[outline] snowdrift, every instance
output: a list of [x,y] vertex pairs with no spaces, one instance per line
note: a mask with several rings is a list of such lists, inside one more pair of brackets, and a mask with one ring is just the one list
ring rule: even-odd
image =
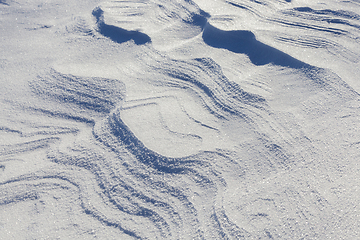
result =
[[358,239],[360,230],[358,188],[359,184],[360,102],[359,64],[360,8],[358,1],[252,0],[206,1],[202,0],[56,1],[23,1],[1,0],[0,4],[1,42],[0,70],[1,92],[0,138],[0,238],[9,239],[299,239]]

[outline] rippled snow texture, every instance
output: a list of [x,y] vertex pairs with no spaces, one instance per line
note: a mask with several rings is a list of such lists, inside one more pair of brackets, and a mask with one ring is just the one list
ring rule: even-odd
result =
[[359,74],[360,4],[358,0],[343,1],[269,0],[188,0],[52,1],[0,0],[0,79],[1,83],[0,152],[0,239],[358,239],[360,230],[359,202],[360,92]]

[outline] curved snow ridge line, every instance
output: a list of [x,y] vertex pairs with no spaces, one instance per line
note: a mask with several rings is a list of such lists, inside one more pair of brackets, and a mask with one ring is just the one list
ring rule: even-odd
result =
[[314,83],[319,87],[327,89],[331,91],[337,91],[338,95],[342,91],[347,96],[347,92],[356,93],[353,89],[335,74],[328,70],[316,67],[303,62],[281,51],[260,42],[256,40],[255,35],[250,31],[225,31],[217,28],[208,23],[203,32],[203,36],[204,42],[213,47],[226,49],[235,53],[239,53],[246,54],[252,62],[254,64],[258,66],[270,64],[297,69],[304,73]]
[[[309,7],[298,7],[291,10],[284,11],[284,14],[292,16],[303,19],[305,19],[322,22],[332,23],[337,24],[341,24],[360,29],[360,25],[359,24],[351,23],[350,21],[360,20],[360,15],[357,14],[353,12],[349,11],[340,10],[336,11],[328,9],[320,10],[315,10]],[[335,17],[342,17],[340,18],[333,18]]]
[[[171,233],[170,226],[171,223],[177,225],[181,219],[177,217],[179,213],[175,211],[173,207],[164,201],[159,200],[150,197],[144,194],[140,191],[134,188],[130,185],[123,182],[120,183],[111,187],[106,193],[109,198],[111,203],[115,206],[121,211],[133,215],[143,217],[150,219],[155,225],[159,231],[164,232]],[[166,219],[162,217],[163,213],[173,217],[170,224],[167,223]]]
[[44,126],[34,127],[33,130],[23,131],[6,127],[1,127],[0,125],[0,131],[17,134],[18,136],[23,137],[31,137],[39,135],[51,135],[70,134],[75,134],[79,132],[79,129],[73,128],[64,127],[48,126]]
[[5,6],[10,6],[10,4],[6,2],[8,1],[6,0],[0,0],[0,4],[7,5]]
[[296,21],[291,22],[283,19],[273,19],[269,21],[271,21],[279,24],[282,25],[298,28],[300,29],[313,30],[321,32],[325,32],[337,35],[344,35],[350,32],[348,32],[348,31],[336,28],[331,27],[327,27],[310,24],[308,24],[300,22],[294,22]]
[[[262,17],[261,10],[258,10],[257,8],[258,6],[253,7],[250,5],[243,2],[239,3],[241,2],[235,1],[237,2],[231,1],[225,1],[226,3],[231,5],[237,8],[248,11],[254,15],[258,17]],[[263,4],[261,5],[268,6],[267,4]]]
[[125,93],[125,86],[122,82],[113,79],[97,78],[91,78],[79,77],[72,75],[62,74],[51,68],[49,74],[42,76],[38,76],[38,78],[30,84],[32,91],[43,97],[48,97],[53,100],[77,105],[79,107],[103,113],[109,113],[111,109],[115,107],[119,102],[123,101]]
[[207,107],[210,113],[220,118],[228,119],[235,115],[239,116],[246,120],[247,122],[252,123],[255,128],[259,129],[260,126],[272,126],[274,120],[266,109],[266,100],[260,96],[248,93],[240,88],[237,84],[230,82],[223,74],[220,67],[212,60],[208,58],[203,58],[184,61],[176,60],[167,60],[161,61],[161,67],[154,68],[159,72],[166,74],[172,77],[166,84],[166,86],[192,90],[197,92],[197,93],[205,103],[203,107]]
[[[68,166],[75,166],[88,170],[93,174],[97,181],[95,184],[99,186],[104,196],[102,200],[105,204],[111,207],[115,215],[121,214],[123,217],[114,222],[109,214],[96,207],[92,210],[89,210],[89,214],[102,218],[107,220],[108,224],[118,228],[121,227],[128,230],[123,232],[126,233],[131,229],[141,229],[142,226],[147,226],[156,229],[162,237],[167,238],[171,236],[173,231],[181,225],[182,221],[180,213],[174,210],[174,207],[163,200],[169,197],[162,199],[156,194],[150,194],[142,193],[143,189],[139,188],[139,184],[132,183],[136,178],[136,174],[135,176],[125,169],[119,170],[119,165],[127,159],[120,158],[104,158],[101,153],[97,152],[96,149],[79,148],[75,148],[70,151],[64,152],[54,152],[48,157],[54,162],[64,164]],[[137,226],[130,227],[132,221],[138,222]],[[141,237],[141,233],[135,233]],[[114,165],[115,170],[110,167]],[[125,180],[130,177],[129,181]],[[88,197],[92,198],[93,194]],[[148,193],[152,192],[144,190]],[[101,218],[97,220],[103,221]]]
[[[117,222],[116,224],[109,220],[103,220],[108,218],[104,217],[108,215],[106,213],[104,216],[104,214],[95,209],[94,210],[90,210],[86,212],[90,213],[97,219],[104,222],[105,223],[109,226],[113,226],[118,228],[120,229],[121,228],[119,224]],[[205,185],[209,185],[209,183],[210,183],[206,177],[205,178],[199,174],[194,171],[189,170],[188,173],[192,173],[189,175],[194,177],[192,177],[198,184]],[[93,157],[91,158],[82,158],[82,159],[78,164],[79,166],[84,168],[87,169],[92,169],[96,168],[97,169],[91,162],[93,161]],[[97,170],[94,172],[100,172],[97,174],[102,173]],[[163,226],[161,224],[157,226],[159,227]],[[147,211],[148,213],[150,212],[148,211]],[[72,158],[67,158],[70,159]],[[86,160],[85,162],[83,161]],[[148,215],[151,216],[153,215]],[[126,232],[128,231],[123,231]]]
[[280,41],[282,41],[286,43],[305,48],[326,48],[333,47],[331,48],[340,47],[336,43],[330,40],[317,37],[309,36],[299,36],[297,37],[285,36],[283,37],[277,37],[276,39]]
[[328,90],[334,92],[338,95],[349,96],[354,94],[358,95],[355,91],[338,76],[329,70],[320,68],[310,65],[292,57],[289,55],[281,51],[260,42],[256,40],[255,35],[250,31],[225,31],[217,28],[208,23],[204,29],[203,34],[204,42],[213,47],[226,49],[235,53],[240,53],[248,55],[253,64],[258,65],[272,64],[280,66],[298,69],[305,74],[307,78],[311,80],[317,86]]
[[[199,165],[195,165],[192,167],[186,166],[187,169],[185,173],[181,173],[182,178],[189,178],[195,183],[194,187],[197,186],[197,188],[204,189],[201,191],[210,192],[217,192],[218,185],[222,183],[215,183],[220,180],[216,180],[217,176],[210,173],[212,168],[209,166],[210,168]],[[117,139],[114,143],[110,136],[106,138],[107,130],[103,129],[96,138],[99,139],[111,148],[116,152],[121,151],[121,142],[128,146],[124,146],[131,152],[136,151],[140,154],[133,153],[137,158],[139,162],[142,162],[146,165],[150,166],[150,168],[154,168],[154,164],[148,164],[148,162],[144,162],[144,160],[154,160],[149,157],[150,153],[146,155],[141,153],[147,151],[144,149],[139,150],[138,143],[132,144],[137,140],[129,141],[124,141],[123,138],[119,137],[118,130],[114,134],[113,130],[112,135]],[[179,211],[181,218],[185,221],[189,221],[184,219],[194,218],[190,216],[196,215],[197,209],[192,210],[192,204],[187,200],[187,196],[182,195],[180,191],[173,192],[172,188],[170,189],[166,187],[166,183],[162,181],[155,181],[157,182],[150,181],[147,187],[153,188],[155,186],[158,191],[163,195],[165,190],[169,196],[167,197],[175,197],[179,199],[181,204],[187,207],[189,212],[185,216],[181,216],[185,213]],[[210,153],[199,154],[192,157],[196,157],[198,161],[211,161],[211,157],[212,158],[226,157],[218,154],[208,152]],[[148,197],[142,198],[142,194],[138,192],[135,188],[131,187],[127,185],[120,187],[130,194],[135,194],[132,198],[136,198],[140,197],[141,198],[135,201],[142,202]],[[152,176],[145,176],[139,175],[139,181],[148,181],[152,179],[156,179],[156,172],[154,172]],[[123,194],[115,197],[119,197],[122,199],[115,201],[122,206],[127,206],[126,204],[128,200],[122,198],[125,196]],[[169,176],[173,176],[178,172],[168,171],[163,172],[163,169],[159,170]],[[212,221],[214,221],[209,218],[205,219],[200,218],[198,221],[201,223]],[[218,227],[216,224],[205,230],[206,232],[213,231],[210,229],[217,229]],[[179,205],[173,205],[173,208],[179,209]],[[113,128],[111,122],[108,127]],[[127,207],[131,208],[135,207],[132,205]],[[138,175],[133,173],[132,173],[134,177]],[[129,137],[130,134],[123,134]],[[210,154],[215,156],[207,156]],[[183,159],[178,159],[176,160],[180,161]],[[156,170],[160,169],[156,166]],[[151,201],[147,206],[151,205]],[[160,209],[155,212],[162,211]],[[138,212],[138,209],[133,209]],[[120,127],[125,128],[124,125]],[[126,159],[122,159],[123,162]],[[171,226],[170,222],[169,224],[170,228]],[[191,228],[195,228],[192,225]],[[123,210],[121,207],[119,209]],[[118,144],[117,141],[120,141]],[[160,189],[157,187],[161,187]],[[160,206],[156,206],[159,208]],[[204,215],[208,215],[207,213]]]
[[[179,102],[182,102],[181,101],[178,96],[177,97],[175,92],[173,96],[172,94],[171,96],[172,92],[168,90],[166,95],[163,94],[155,95],[152,97],[142,99],[138,99],[127,101],[126,102],[126,107],[122,107],[121,110],[126,110],[135,108],[140,107],[154,105],[158,106],[159,105],[158,101],[160,100],[167,99],[173,99],[180,103],[180,108],[181,112],[185,115],[187,116],[187,118],[203,127],[213,130],[219,133],[219,129],[213,127],[203,123],[200,121],[191,116],[186,110],[184,106]],[[172,130],[167,124],[166,121],[160,111],[159,110],[159,115],[161,123],[164,129],[173,134],[176,135],[184,137],[190,137],[194,139],[197,139],[201,141],[204,139],[200,136],[196,134],[188,133],[184,133]]]
[[[194,139],[201,141],[204,139],[200,136],[196,134],[188,133],[184,133],[172,130],[168,125],[167,126],[166,120],[162,114],[160,108],[159,108],[159,112],[158,115],[160,123],[163,129],[164,129],[169,133],[174,136],[181,137],[181,138]],[[137,100],[135,101],[140,101],[144,102],[142,103],[121,108],[122,112],[124,110],[134,109],[139,107],[150,106],[154,106],[159,107],[158,103],[150,100],[152,100],[155,98],[148,98],[150,99],[145,99]],[[163,96],[161,97],[157,97],[158,99],[175,98],[176,100],[176,97],[170,96]],[[181,111],[186,115],[189,116],[186,111],[182,108],[181,107]],[[197,123],[201,124],[198,120]],[[129,105],[129,102],[127,102],[127,105]],[[202,126],[207,126],[203,124],[202,124]],[[196,120],[193,121],[196,122]]]
[[320,10],[316,10],[309,7],[298,7],[292,9],[298,12],[303,12],[315,15],[328,15],[332,16],[341,17],[352,20],[354,19],[356,20],[360,20],[360,15],[355,13],[356,12],[341,10],[334,10],[328,9]]
[[44,148],[48,148],[51,144],[61,141],[59,137],[49,137],[51,138],[46,138],[17,144],[9,145],[4,145],[0,146],[0,156],[3,156],[15,154],[21,154],[21,153],[33,151]]
[[345,59],[352,62],[357,63],[360,59],[360,55],[347,49],[347,47],[329,39],[325,39],[324,37],[320,36],[307,36],[309,35],[301,36],[292,36],[288,34],[283,34],[283,36],[276,36],[275,39],[286,44],[298,47],[305,48],[311,48],[316,49],[320,48],[325,49],[333,55],[340,56]]
[[191,160],[191,157],[185,158],[172,158],[163,156],[147,148],[132,132],[125,123],[121,119],[119,112],[111,114],[109,120],[109,124],[111,127],[112,134],[118,138],[124,143],[126,147],[138,160],[147,165],[162,172],[169,173],[185,173],[189,170],[187,166],[190,166],[194,164],[199,164],[202,162],[195,160]]
[[200,9],[192,0],[179,0],[175,1],[157,0],[146,1],[130,0],[128,1],[111,1],[103,2],[99,7],[105,15],[105,20],[109,19],[113,25],[119,25],[130,31],[139,29],[145,33],[150,32],[155,32],[168,27],[179,21],[198,25],[202,19],[198,19],[200,15],[209,16],[205,12]]
[[257,4],[264,5],[268,5],[266,1],[250,0],[252,2],[256,3]]
[[28,189],[26,192],[20,191],[20,192],[15,190],[13,187],[9,187],[7,186],[6,188],[2,189],[1,188],[2,196],[0,199],[0,206],[26,201],[32,200],[36,200],[40,198],[38,193],[36,191],[30,190],[29,191],[29,186],[26,186],[27,190]]
[[27,109],[31,110],[33,112],[41,113],[41,114],[52,117],[57,118],[65,119],[82,123],[85,123],[90,125],[94,125],[95,123],[94,119],[90,117],[80,115],[80,114],[69,113],[67,112],[63,112],[55,110],[51,110],[40,108],[28,107]]
[[[111,214],[112,209],[100,198],[101,192],[96,188],[97,184],[93,182],[94,185],[89,184],[89,180],[94,181],[92,178],[87,178],[83,171],[81,175],[79,175],[79,171],[71,171],[67,170],[63,171],[59,170],[58,172],[51,171],[51,173],[47,172],[41,172],[36,175],[32,174],[13,179],[6,182],[0,183],[0,188],[4,188],[10,194],[6,194],[3,198],[0,198],[0,205],[41,199],[42,193],[55,188],[69,189],[72,186],[76,188],[79,196],[80,204],[79,208],[83,209],[83,213],[90,215],[90,216],[109,227],[113,227],[118,229],[128,235],[137,239],[149,239],[145,236],[141,237],[141,232],[140,228],[136,230],[134,226],[130,227],[126,224],[122,224],[121,217],[116,214]],[[64,182],[71,185],[67,187]]]
[[342,35],[347,33],[349,32],[344,30],[333,28],[328,28],[320,26],[305,24],[301,22],[290,22],[283,20],[275,20],[274,18],[273,22],[279,23],[279,24],[288,26],[293,27],[305,29],[313,30],[317,31],[326,32],[338,35]]
[[245,91],[238,85],[234,82],[230,82],[225,75],[224,75],[220,66],[210,58],[200,58],[186,61],[178,60],[167,60],[161,63],[161,66],[152,67],[157,71],[172,78],[165,83],[171,87],[187,88],[196,92],[197,92],[205,103],[210,112],[217,116],[226,118],[226,114],[234,114],[247,119],[245,111],[250,107],[263,108],[266,101],[261,96],[249,93]]
[[145,44],[151,42],[151,40],[149,36],[145,34],[138,31],[129,31],[125,29],[113,25],[109,25],[105,23],[103,14],[103,10],[99,7],[95,9],[94,9],[92,13],[95,16],[99,33],[117,43],[122,43],[127,41],[132,40],[136,43],[134,44],[140,45]]
[[[81,151],[75,148],[73,152],[53,154],[50,158],[52,161],[70,166],[76,166],[90,171],[93,175],[94,180],[92,182],[93,185],[98,187],[99,191],[94,191],[93,187],[88,187],[89,179],[83,176],[75,177],[72,181],[76,182],[82,196],[83,205],[82,206],[86,214],[92,215],[92,217],[110,227],[116,228],[130,236],[142,239],[147,237],[141,233],[141,229],[145,226],[158,229],[160,234],[165,238],[170,232],[164,219],[152,210],[151,206],[144,207],[145,204],[141,204],[133,200],[136,196],[131,199],[125,195],[123,201],[116,201],[122,197],[116,197],[117,191],[113,192],[114,186],[118,186],[120,182],[112,183],[114,176],[110,176],[109,170],[104,165],[107,159],[103,159],[94,149],[84,149]],[[124,185],[124,188],[131,189],[130,185]],[[135,227],[133,222],[139,222]],[[116,177],[121,178],[118,172]],[[148,198],[147,200],[152,200]]]
[[357,92],[349,85],[336,74],[330,70],[322,68],[314,67],[310,67],[312,68],[305,69],[303,72],[307,78],[311,80],[311,81],[317,85],[314,86],[320,87],[328,92],[333,98],[336,97],[339,99],[347,101],[356,98],[358,98],[360,94]]
[[214,205],[213,213],[211,217],[217,226],[217,228],[219,232],[218,234],[224,239],[250,239],[254,237],[254,236],[247,231],[245,229],[241,228],[230,220],[223,209],[221,209],[221,206],[215,207]]
[[322,37],[306,36],[291,36],[287,34],[285,36],[285,34],[282,36],[276,36],[275,39],[276,40],[285,44],[306,49],[311,48],[315,49],[319,49],[320,48],[325,49],[330,53],[336,56],[340,56],[344,59],[351,62],[355,63],[359,62],[360,58],[360,56],[357,54],[349,50],[345,47],[335,42],[328,39],[323,39]]
[[[327,27],[328,24],[324,24],[318,21],[317,20],[314,24],[303,22],[305,20],[302,18],[297,21],[289,21],[287,17],[278,17],[284,14],[285,16],[286,11],[280,11],[269,8],[268,9],[270,13],[273,12],[271,15],[264,9],[259,10],[255,8],[256,10],[249,6],[243,4],[237,3],[230,1],[225,1],[229,4],[235,7],[251,12],[256,18],[261,19],[268,23],[273,23],[287,27],[303,29],[308,30],[312,30],[320,32],[325,32],[337,35],[344,35],[350,33],[347,31],[339,28],[331,27]],[[297,17],[292,15],[290,16]],[[326,23],[332,23],[331,22]],[[336,21],[333,22],[336,23]]]
[[[202,220],[197,218],[197,210],[182,189],[171,186],[168,182],[164,181],[161,176],[165,173],[168,177],[173,176],[174,171],[162,172],[164,171],[156,172],[152,171],[153,165],[143,161],[148,160],[148,156],[141,156],[141,152],[138,154],[134,154],[137,160],[151,168],[147,169],[135,162],[129,162],[133,155],[124,155],[122,147],[124,144],[117,134],[113,135],[107,127],[113,127],[106,124],[102,129],[96,130],[96,138],[114,151],[125,164],[121,164],[125,169],[116,171],[111,175],[113,180],[115,175],[120,179],[119,175],[125,175],[121,178],[126,179],[131,176],[131,181],[139,182],[138,184],[122,183],[118,181],[109,187],[105,187],[107,194],[119,208],[117,209],[127,211],[132,209],[136,212],[139,211],[136,204],[142,205],[147,208],[150,208],[165,219],[172,230],[172,232],[180,235],[185,232],[189,232],[189,236],[196,238],[202,239],[202,235],[199,225]],[[205,188],[216,188],[210,180],[201,172],[205,171],[201,165],[197,167],[202,171],[191,169],[188,165],[186,174],[181,174],[182,178],[190,178],[197,186]],[[139,184],[144,186],[147,192],[151,190],[156,194],[154,198],[150,198],[141,193],[145,189],[139,187]],[[112,191],[113,186],[118,186],[119,183],[122,187],[120,188],[127,192],[124,200],[124,195],[116,191]],[[201,157],[202,154],[197,155],[198,161],[208,161],[207,157]],[[125,147],[130,151],[137,150],[138,148],[132,150],[130,145]],[[164,203],[164,199],[169,199],[169,203]],[[171,239],[177,238],[174,234]],[[120,162],[116,160],[116,166]],[[150,216],[144,215],[145,219]],[[129,203],[130,198],[134,200]],[[110,166],[105,164],[104,167]],[[182,161],[180,158],[178,161]]]
[[192,38],[200,34],[207,19],[210,15],[200,9],[196,4],[191,1],[169,1],[155,0],[146,2],[132,1],[118,1],[106,2],[93,10],[93,15],[96,19],[98,31],[99,33],[117,43],[121,43],[132,40],[138,45],[146,44],[153,41],[160,46],[171,44],[175,41],[177,44],[183,40]]
[[9,204],[22,202],[32,200],[36,200],[41,198],[41,192],[46,188],[59,187],[66,188],[65,186],[61,186],[61,184],[55,183],[44,182],[40,182],[34,183],[41,178],[23,177],[16,179],[11,180],[6,182],[0,183],[0,188],[2,193],[0,197],[0,206]]
[[[191,202],[187,202],[186,198],[184,199],[179,198],[178,194],[175,195],[178,200],[181,200],[179,203],[175,204],[173,200],[171,201],[171,205],[161,200],[152,199],[142,194],[141,191],[134,189],[127,185],[117,185],[109,191],[111,202],[122,211],[127,212],[129,209],[131,214],[150,219],[154,224],[158,231],[163,234],[167,234],[167,237],[171,239],[177,239],[185,230],[193,232],[193,237],[195,232],[198,228],[199,222],[196,217],[196,210],[194,209],[190,211],[192,207]],[[175,193],[164,195],[163,192],[166,188],[164,189],[156,189],[167,199],[173,199]],[[164,187],[164,182],[157,182],[155,186]],[[192,221],[192,225],[188,223]],[[155,196],[158,198],[161,196]],[[176,211],[173,209],[179,209]]]
[[298,69],[303,68],[307,68],[311,66],[300,61],[281,51],[260,42],[256,40],[255,35],[250,31],[241,30],[233,31],[228,31],[222,30],[213,26],[209,23],[207,23],[202,36],[205,43],[213,47],[226,49],[235,53],[240,53],[245,54],[248,56],[252,63],[258,66],[272,63],[271,64]]

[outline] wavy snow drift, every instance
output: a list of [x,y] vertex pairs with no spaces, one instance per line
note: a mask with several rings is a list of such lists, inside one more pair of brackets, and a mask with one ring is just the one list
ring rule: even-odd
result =
[[226,0],[208,1],[200,0],[56,1],[23,1],[1,0],[0,4],[1,42],[0,72],[1,90],[0,141],[0,239],[331,239],[358,239],[360,230],[359,199],[360,95],[359,68],[360,6],[358,1],[252,0]]

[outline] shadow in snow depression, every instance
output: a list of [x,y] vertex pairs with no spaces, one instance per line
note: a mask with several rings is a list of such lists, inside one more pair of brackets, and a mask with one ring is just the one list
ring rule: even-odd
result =
[[132,40],[136,43],[134,44],[140,45],[145,44],[151,42],[151,38],[147,35],[138,31],[129,31],[125,29],[111,25],[109,25],[104,22],[103,11],[101,8],[95,8],[92,13],[96,20],[99,33],[117,43],[122,43],[127,41]]
[[7,0],[0,0],[0,4],[6,5],[9,6],[9,4],[5,1]]
[[255,35],[250,31],[239,30],[235,31],[225,31],[217,28],[208,23],[207,23],[202,36],[205,43],[212,47],[226,49],[235,53],[247,54],[252,63],[258,66],[272,63],[272,64],[281,66],[285,67],[296,68],[300,68],[309,67],[309,65],[294,58],[274,48],[260,42],[256,40]]

